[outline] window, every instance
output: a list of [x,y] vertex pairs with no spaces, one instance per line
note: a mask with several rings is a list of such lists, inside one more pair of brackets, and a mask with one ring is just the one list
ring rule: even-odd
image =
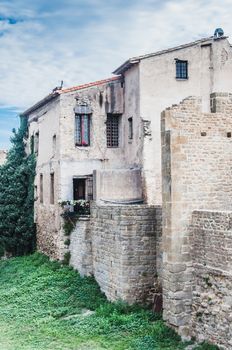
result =
[[188,79],[188,61],[180,60],[176,59],[176,79]]
[[34,135],[32,135],[30,139],[30,146],[31,154],[35,153],[34,152]]
[[40,174],[40,203],[43,203],[43,174]]
[[39,152],[39,132],[36,132],[34,139],[34,151],[37,156]]
[[54,204],[54,173],[51,173],[50,176],[50,204]]
[[78,177],[73,179],[73,199],[76,200],[82,200],[80,199],[87,200],[92,200],[93,198],[93,179],[92,175],[88,175],[90,176],[82,177]]
[[52,145],[53,151],[53,156],[55,156],[56,152],[56,135],[53,135]]
[[76,114],[75,119],[75,144],[78,146],[89,146],[90,144],[90,117],[89,115],[81,114]]
[[120,115],[107,114],[106,128],[107,146],[109,148],[115,148],[119,147],[119,121]]
[[129,140],[132,140],[133,138],[133,119],[131,116],[128,120],[129,132]]

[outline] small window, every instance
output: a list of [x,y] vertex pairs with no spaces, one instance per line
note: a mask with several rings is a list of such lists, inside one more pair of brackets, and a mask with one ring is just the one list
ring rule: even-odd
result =
[[56,153],[56,135],[53,135],[52,145],[53,151],[53,157]]
[[54,204],[54,173],[51,173],[50,176],[50,204]]
[[119,147],[119,121],[120,115],[107,114],[106,128],[107,144],[108,149],[109,148],[115,148]]
[[30,146],[31,154],[34,154],[34,147],[35,149],[34,144],[34,135],[32,135],[30,139]]
[[75,144],[78,146],[89,146],[90,144],[90,116],[88,115],[80,114],[76,114],[75,119]]
[[43,203],[43,174],[40,174],[40,203]]
[[34,151],[37,156],[39,152],[39,132],[36,132],[34,139]]
[[176,59],[176,79],[188,79],[188,61],[180,60]]
[[129,132],[129,140],[132,140],[133,138],[133,119],[131,116],[128,120]]

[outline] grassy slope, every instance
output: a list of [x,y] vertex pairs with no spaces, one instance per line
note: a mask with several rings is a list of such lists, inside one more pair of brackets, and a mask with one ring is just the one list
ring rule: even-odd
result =
[[[164,325],[158,316],[137,307],[129,307],[124,304],[114,304],[107,302],[104,296],[100,292],[98,287],[92,278],[81,278],[76,272],[69,268],[60,266],[57,262],[49,262],[47,258],[37,253],[28,257],[22,257],[0,262],[0,350],[68,350],[75,349],[97,350],[104,349],[121,350],[184,349],[184,345],[176,334]],[[86,316],[86,310],[96,311],[91,315]],[[204,347],[204,349],[213,349],[213,347]]]

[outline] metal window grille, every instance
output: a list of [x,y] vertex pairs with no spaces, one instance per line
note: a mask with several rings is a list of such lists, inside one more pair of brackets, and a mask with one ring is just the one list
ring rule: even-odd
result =
[[76,145],[81,146],[89,146],[90,144],[90,119],[89,115],[81,115],[79,114],[75,116],[75,141]]
[[114,115],[111,114],[107,115],[106,129],[107,143],[107,147],[110,148],[114,148],[119,147],[119,115]]
[[176,60],[176,78],[179,79],[188,79],[188,61],[178,60]]

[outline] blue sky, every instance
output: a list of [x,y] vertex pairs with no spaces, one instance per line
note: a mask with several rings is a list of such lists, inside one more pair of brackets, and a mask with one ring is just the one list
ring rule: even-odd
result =
[[8,0],[0,2],[0,122],[0,149],[9,147],[9,138],[12,128],[18,126],[18,114],[46,95],[63,80],[65,87],[105,78],[111,76],[111,72],[129,57],[151,52],[191,41],[203,37],[212,35],[216,27],[222,27],[228,36],[232,33],[231,15],[232,11],[232,0],[226,0],[125,0]]

